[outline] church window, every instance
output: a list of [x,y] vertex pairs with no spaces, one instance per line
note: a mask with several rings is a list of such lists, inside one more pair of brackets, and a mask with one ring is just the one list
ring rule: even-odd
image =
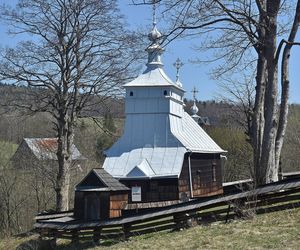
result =
[[168,95],[167,94],[167,90],[164,90],[164,96]]
[[215,182],[216,182],[216,164],[214,161],[212,164],[212,181]]
[[133,92],[131,90],[130,92],[130,96],[133,96]]

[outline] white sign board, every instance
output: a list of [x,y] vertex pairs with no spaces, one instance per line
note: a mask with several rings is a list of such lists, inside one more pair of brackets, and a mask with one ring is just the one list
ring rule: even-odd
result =
[[132,190],[132,202],[137,202],[141,201],[141,187],[139,186],[134,186],[136,187],[132,187],[131,192]]

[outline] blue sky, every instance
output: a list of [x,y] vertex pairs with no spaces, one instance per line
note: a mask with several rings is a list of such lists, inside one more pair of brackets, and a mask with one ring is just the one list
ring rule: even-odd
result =
[[[219,95],[221,90],[218,87],[218,82],[210,77],[213,65],[209,64],[195,64],[190,62],[190,60],[203,57],[208,55],[202,55],[198,52],[195,51],[191,48],[196,44],[197,40],[179,40],[173,42],[167,46],[166,50],[163,56],[163,62],[165,66],[165,71],[171,79],[175,80],[176,74],[176,70],[173,65],[173,64],[179,56],[184,65],[180,71],[180,79],[186,92],[185,97],[191,100],[192,96],[191,91],[195,85],[198,90],[197,99],[202,101],[216,99]],[[133,6],[131,0],[118,0],[121,11],[126,18],[130,28],[144,30],[146,34],[150,29],[152,25],[152,8],[149,6]],[[291,57],[290,78],[291,82],[290,103],[300,103],[300,46],[293,48]],[[6,27],[0,24],[0,46],[13,46],[20,40],[16,37],[8,36]],[[0,0],[0,4],[4,3],[14,5],[18,0]],[[162,30],[164,23],[160,22],[159,7],[158,9],[158,29]],[[298,31],[298,41],[300,41],[300,36]]]

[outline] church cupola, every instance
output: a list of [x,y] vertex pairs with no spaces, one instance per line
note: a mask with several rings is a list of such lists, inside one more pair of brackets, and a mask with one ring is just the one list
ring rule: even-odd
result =
[[155,8],[154,6],[153,25],[152,29],[148,35],[151,44],[146,49],[148,56],[147,67],[143,73],[135,79],[127,84],[123,85],[126,90],[125,109],[126,116],[141,114],[172,114],[181,117],[184,111],[183,108],[183,99],[184,91],[179,80],[179,68],[183,65],[179,60],[176,65],[177,73],[176,82],[174,82],[168,77],[164,71],[161,56],[164,51],[160,44],[160,39],[162,38],[162,34],[157,30]]

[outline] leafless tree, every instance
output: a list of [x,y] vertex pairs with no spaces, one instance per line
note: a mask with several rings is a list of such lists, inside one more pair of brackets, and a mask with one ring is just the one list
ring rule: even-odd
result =
[[24,100],[17,100],[9,104],[15,107],[25,108],[33,112],[48,112],[53,116],[55,129],[57,133],[58,143],[57,157],[58,161],[58,172],[56,180],[56,205],[58,211],[68,210],[69,198],[68,194],[70,179],[71,153],[71,146],[74,140],[74,131],[78,118],[83,116],[86,110],[96,105],[103,104],[108,96],[120,94],[119,85],[132,76],[131,64],[137,57],[134,35],[125,29],[115,0],[20,0],[15,9],[2,6],[2,19],[10,25],[12,34],[27,34],[28,39],[15,48],[6,49],[2,54],[2,62],[0,66],[0,75],[3,81],[30,87]]
[[[151,4],[159,2],[165,7],[164,15],[171,23],[170,31],[165,38],[166,43],[183,36],[202,36],[203,40],[201,47],[217,50],[216,59],[222,59],[223,64],[216,71],[218,77],[227,72],[234,72],[237,68],[246,70],[250,63],[256,63],[256,79],[254,108],[251,120],[251,131],[250,135],[251,143],[254,153],[254,160],[255,180],[258,185],[278,180],[279,160],[287,123],[289,80],[288,74],[289,58],[293,45],[300,45],[295,40],[300,20],[300,1],[268,0],[184,0],[180,1],[164,0],[147,1],[143,0],[131,0],[135,4]],[[278,93],[279,89],[278,68],[281,63],[281,92],[280,99]]]
[[220,92],[221,92],[220,97],[225,102],[230,104],[229,109],[230,109],[231,119],[238,123],[244,130],[249,139],[249,135],[250,136],[252,120],[252,116],[254,104],[254,97],[255,91],[254,80],[252,75],[244,75],[236,79],[232,79],[232,77],[228,78],[224,76],[219,84]]

